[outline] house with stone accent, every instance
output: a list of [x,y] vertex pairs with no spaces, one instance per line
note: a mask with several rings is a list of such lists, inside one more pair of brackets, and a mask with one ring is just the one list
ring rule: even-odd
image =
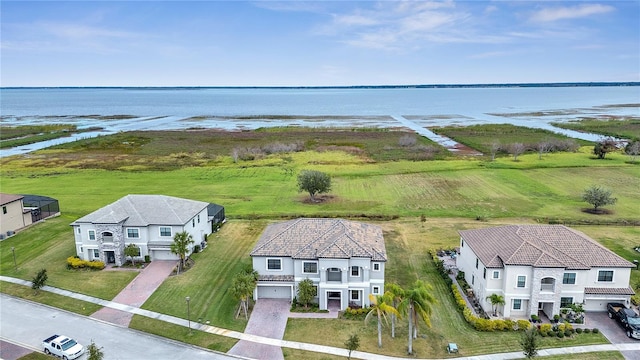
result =
[[375,225],[340,219],[312,218],[302,218],[268,225],[250,254],[254,269],[259,273],[259,280],[254,293],[254,299],[271,298],[279,298],[291,301],[297,294],[297,284],[304,279],[311,279],[317,290],[316,301],[321,309],[327,309],[330,304],[341,309],[348,307],[364,307],[369,305],[369,294],[382,294],[384,290],[384,277],[387,258],[382,229]]
[[493,308],[487,297],[495,293],[504,297],[505,305],[498,308],[503,317],[522,318],[543,314],[550,318],[572,304],[582,304],[585,311],[606,311],[607,302],[618,302],[628,305],[634,292],[629,285],[631,269],[636,266],[604,247],[583,233],[562,225],[509,225],[482,229],[460,231],[460,252],[456,259],[458,270],[464,272],[464,276],[484,310],[489,314]]
[[193,247],[197,245],[203,248],[207,237],[214,229],[216,223],[224,221],[224,210],[218,205],[164,195],[128,195],[71,223],[73,229],[77,254],[81,259],[102,261],[108,264],[121,265],[126,262],[124,248],[130,244],[134,244],[140,249],[139,258],[143,259],[148,255],[151,260],[178,260],[179,256],[171,253],[170,248],[176,233],[187,231],[195,241],[190,247],[187,255],[193,251]]

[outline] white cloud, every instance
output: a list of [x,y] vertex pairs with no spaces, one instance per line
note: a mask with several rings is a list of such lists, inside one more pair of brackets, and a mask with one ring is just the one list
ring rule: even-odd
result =
[[70,39],[84,39],[107,38],[137,38],[141,35],[132,32],[120,31],[84,25],[79,24],[59,23],[43,23],[38,25],[46,32],[61,38]]
[[360,8],[347,13],[339,14],[334,14],[332,23],[324,27],[321,33],[325,35],[331,35],[343,38],[342,42],[354,46],[366,48],[394,50],[421,47],[427,42],[455,42],[468,41],[472,38],[459,29],[471,16],[464,11],[456,9],[455,3],[451,1],[431,1],[421,2],[407,1],[393,2],[381,2],[370,8]]
[[530,21],[537,22],[551,22],[559,20],[581,18],[610,12],[615,10],[613,6],[598,4],[583,4],[569,7],[545,8],[535,12],[530,16]]

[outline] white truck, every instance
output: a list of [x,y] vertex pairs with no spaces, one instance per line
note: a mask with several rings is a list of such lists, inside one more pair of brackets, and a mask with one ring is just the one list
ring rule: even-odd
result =
[[83,355],[85,351],[84,347],[71,338],[61,335],[53,335],[43,341],[42,345],[45,353],[49,355],[54,355],[63,359],[64,360],[72,360],[77,358]]

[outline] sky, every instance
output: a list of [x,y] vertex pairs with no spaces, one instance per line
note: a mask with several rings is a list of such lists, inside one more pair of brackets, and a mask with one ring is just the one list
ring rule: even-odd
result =
[[47,86],[326,86],[509,83],[640,81],[640,1],[363,1],[72,1],[1,1],[0,10],[0,87]]

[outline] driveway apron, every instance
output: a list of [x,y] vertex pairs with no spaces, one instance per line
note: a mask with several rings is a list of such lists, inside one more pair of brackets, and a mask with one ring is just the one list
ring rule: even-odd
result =
[[[111,301],[136,307],[140,307],[153,293],[172,272],[178,262],[175,261],[152,261]],[[133,317],[132,313],[122,311],[110,308],[104,307],[91,315],[91,317],[127,327]]]
[[[249,334],[262,336],[275,339],[282,339],[287,323],[290,307],[289,301],[280,299],[259,299],[256,303],[253,309],[244,333]],[[236,345],[227,353],[255,359],[284,360],[284,358],[281,347],[257,343],[244,340],[239,340]]]
[[[585,326],[589,328],[598,328],[605,337],[613,344],[623,344],[630,343],[637,344],[640,340],[628,338],[623,328],[614,319],[610,319],[607,312],[589,312],[585,314],[586,322]],[[640,351],[621,351],[622,355],[628,360],[640,360]]]

